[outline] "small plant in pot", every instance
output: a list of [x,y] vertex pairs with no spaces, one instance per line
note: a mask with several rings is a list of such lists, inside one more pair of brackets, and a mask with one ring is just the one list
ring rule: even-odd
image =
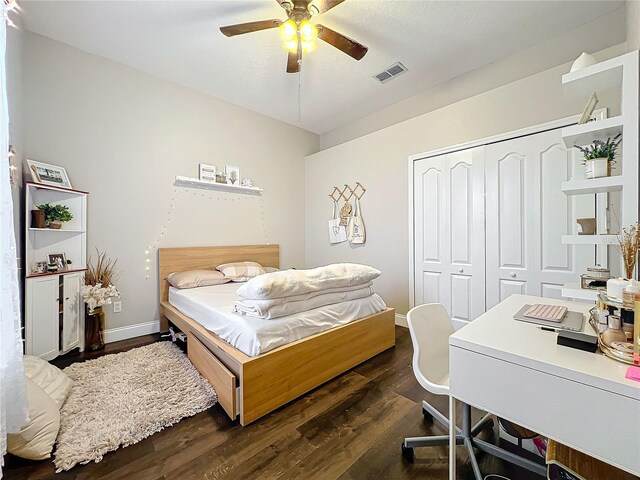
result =
[[615,157],[619,146],[622,140],[621,134],[617,134],[613,139],[609,138],[605,141],[595,139],[591,145],[584,147],[573,145],[582,153],[584,157],[582,164],[586,166],[586,178],[597,178],[610,176],[611,172],[611,168],[615,163]]
[[64,205],[51,205],[47,203],[47,204],[38,205],[37,208],[44,211],[45,215],[45,219],[48,223],[48,227],[54,229],[60,229],[63,223],[72,220],[73,216],[70,211],[69,207]]

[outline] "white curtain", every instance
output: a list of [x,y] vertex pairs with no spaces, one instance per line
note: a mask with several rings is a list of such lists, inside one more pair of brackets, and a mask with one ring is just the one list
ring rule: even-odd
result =
[[4,8],[0,20],[0,151],[0,479],[2,475],[3,457],[6,452],[6,434],[19,431],[28,419],[28,410],[25,392],[25,385],[22,361],[22,348],[19,291],[17,272],[17,262],[13,213],[8,152],[9,136],[9,125],[7,99],[6,74],[6,18],[7,12]]

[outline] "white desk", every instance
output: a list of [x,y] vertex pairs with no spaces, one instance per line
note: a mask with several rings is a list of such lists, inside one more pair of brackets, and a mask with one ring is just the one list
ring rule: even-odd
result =
[[[525,304],[544,303],[566,305],[571,311],[588,312],[590,304],[519,295],[513,295],[450,336],[450,406],[455,404],[454,398],[485,411],[490,412],[636,475],[640,475],[640,383],[625,379],[626,365],[610,359],[598,353],[590,353],[556,345],[556,333],[540,330],[536,325],[513,320],[513,315]],[[450,455],[450,478],[455,479],[455,455]],[[455,425],[455,408],[450,408],[451,425]],[[585,317],[584,333],[593,333]]]

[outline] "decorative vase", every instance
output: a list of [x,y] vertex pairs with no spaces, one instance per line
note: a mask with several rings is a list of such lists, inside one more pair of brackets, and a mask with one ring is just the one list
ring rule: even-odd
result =
[[31,226],[33,227],[31,228],[46,228],[46,224],[45,213],[43,210],[37,209],[35,210],[31,210],[32,222]]
[[583,52],[574,62],[570,68],[570,72],[574,72],[595,64],[599,62],[591,55],[585,52]]
[[606,157],[591,159],[585,161],[586,173],[586,178],[596,178],[605,177],[609,176],[610,172],[609,163]]
[[49,228],[52,229],[61,229],[62,225],[62,222],[60,221],[50,221],[49,224]]
[[102,307],[97,307],[91,311],[87,306],[86,308],[85,323],[85,349],[93,351],[103,349],[105,346],[103,335],[105,324],[105,315]]

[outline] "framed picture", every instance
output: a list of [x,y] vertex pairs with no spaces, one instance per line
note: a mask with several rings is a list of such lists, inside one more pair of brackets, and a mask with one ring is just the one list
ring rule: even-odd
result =
[[213,165],[201,163],[199,165],[199,180],[204,181],[216,182],[216,176],[217,166]]
[[72,188],[71,184],[65,169],[63,167],[47,164],[33,160],[26,159],[30,171],[31,177],[34,182],[46,185],[55,186],[66,188]]
[[48,265],[46,261],[37,261],[39,262],[35,262],[35,267],[33,271],[33,273],[44,274],[42,273],[47,273],[47,269]]
[[227,184],[235,185],[239,185],[240,181],[240,172],[239,167],[227,165],[225,168],[225,172],[227,180]]
[[66,269],[67,267],[66,257],[64,253],[53,253],[47,255],[47,259],[49,264],[55,264],[59,270]]

